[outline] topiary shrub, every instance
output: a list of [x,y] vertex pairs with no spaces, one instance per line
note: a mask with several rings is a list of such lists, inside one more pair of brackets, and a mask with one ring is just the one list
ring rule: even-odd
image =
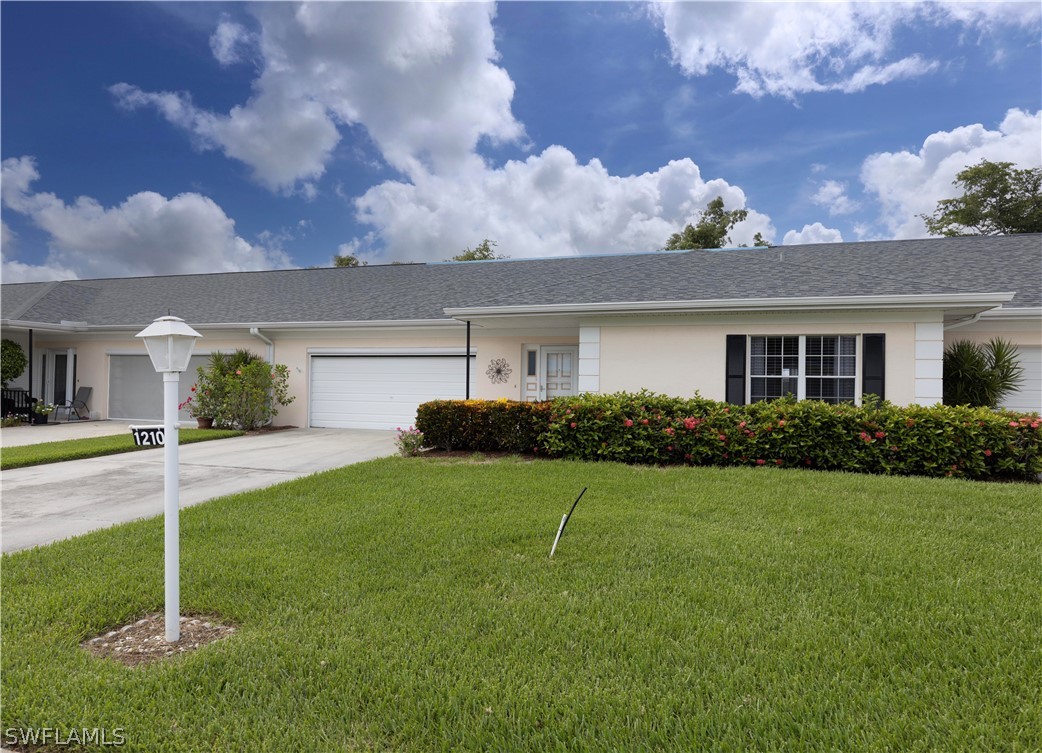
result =
[[416,428],[422,432],[427,446],[450,450],[463,450],[493,452],[499,451],[525,453],[537,451],[539,434],[547,427],[549,404],[498,400],[438,400],[422,404],[417,411]]
[[3,339],[0,343],[0,384],[6,389],[10,381],[16,379],[22,375],[27,367],[28,360],[21,346],[15,341],[8,339]]

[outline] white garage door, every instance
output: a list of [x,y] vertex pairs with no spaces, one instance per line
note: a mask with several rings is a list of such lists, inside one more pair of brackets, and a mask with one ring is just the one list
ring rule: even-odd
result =
[[[311,356],[311,426],[333,428],[393,429],[415,425],[417,407],[424,402],[436,399],[465,399],[465,363],[461,352],[459,356]],[[474,394],[476,360],[471,356],[471,395]]]
[[1042,412],[1042,346],[1018,346],[1020,364],[1024,370],[1023,381],[1017,391],[1006,397],[1003,407],[1016,411],[1031,412]]
[[[135,420],[163,420],[163,377],[156,372],[149,357],[145,355],[109,355],[109,418]],[[191,386],[196,382],[196,369],[209,363],[210,355],[193,355],[187,372],[181,374],[179,386],[179,404],[189,395]],[[181,411],[179,417],[183,422],[192,420],[187,411]]]

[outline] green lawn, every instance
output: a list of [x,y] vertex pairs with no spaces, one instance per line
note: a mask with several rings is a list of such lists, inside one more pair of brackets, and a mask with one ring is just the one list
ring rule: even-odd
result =
[[[136,446],[128,427],[126,434],[69,440],[3,448],[0,452],[0,469],[6,470],[29,466],[157,448]],[[242,436],[245,432],[234,430],[217,430],[179,429],[179,445]]]
[[[504,461],[481,464],[394,458],[352,466],[260,491],[225,498],[182,511],[182,613],[216,613],[239,626],[238,634],[175,660],[133,669],[86,654],[79,641],[162,606],[162,521],[142,521],[3,558],[2,727],[123,728],[128,750],[143,751],[781,751],[1037,751],[1042,745],[1040,498],[1038,486],[757,469],[639,468],[607,464]],[[547,556],[560,519],[583,486],[589,487],[552,561]]]

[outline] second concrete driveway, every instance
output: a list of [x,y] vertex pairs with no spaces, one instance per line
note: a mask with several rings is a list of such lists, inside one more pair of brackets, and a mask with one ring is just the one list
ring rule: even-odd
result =
[[[2,551],[8,552],[41,545],[119,523],[163,513],[163,452],[145,451],[4,471],[2,481]],[[260,488],[344,465],[395,453],[395,432],[321,429],[294,429],[188,445],[180,447],[180,501],[183,508],[220,496]]]

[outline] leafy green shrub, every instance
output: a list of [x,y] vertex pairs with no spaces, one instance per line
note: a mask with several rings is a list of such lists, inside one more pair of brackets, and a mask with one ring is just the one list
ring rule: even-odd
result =
[[287,366],[280,364],[272,365],[262,361],[256,361],[239,368],[224,378],[224,404],[214,421],[219,427],[236,428],[252,430],[268,423],[278,412],[276,405],[288,405],[295,399],[288,394],[289,371]]
[[424,434],[426,445],[449,450],[457,449],[478,451],[537,452],[539,435],[547,427],[549,403],[514,402],[503,400],[438,400],[422,404],[418,409],[416,427]]
[[21,346],[15,341],[8,339],[3,339],[0,343],[0,385],[6,389],[9,382],[19,377],[25,370],[28,364],[28,360]]
[[239,428],[245,430],[255,429],[265,424],[279,412],[275,405],[289,405],[295,398],[288,394],[289,368],[281,364],[272,365],[249,351],[241,349],[232,354],[212,353],[209,366],[197,368],[197,382],[191,386],[191,394],[179,407],[188,409],[193,417],[212,417],[217,428]]
[[456,450],[530,452],[568,459],[613,461],[634,464],[792,467],[894,475],[917,475],[988,479],[1033,480],[1042,470],[1042,418],[967,406],[900,407],[868,398],[863,406],[783,399],[738,406],[700,398],[679,398],[644,392],[558,398],[549,403],[520,403],[503,401],[433,401],[420,406],[416,422],[428,445]]
[[559,398],[551,403],[548,426],[539,438],[539,447],[551,456],[584,460],[610,460],[628,463],[777,466],[902,475],[952,476],[976,479],[1032,479],[1042,471],[1042,432],[1039,418],[964,406],[898,407],[885,402],[858,407],[787,399],[736,406],[700,398],[682,399],[641,392]]

